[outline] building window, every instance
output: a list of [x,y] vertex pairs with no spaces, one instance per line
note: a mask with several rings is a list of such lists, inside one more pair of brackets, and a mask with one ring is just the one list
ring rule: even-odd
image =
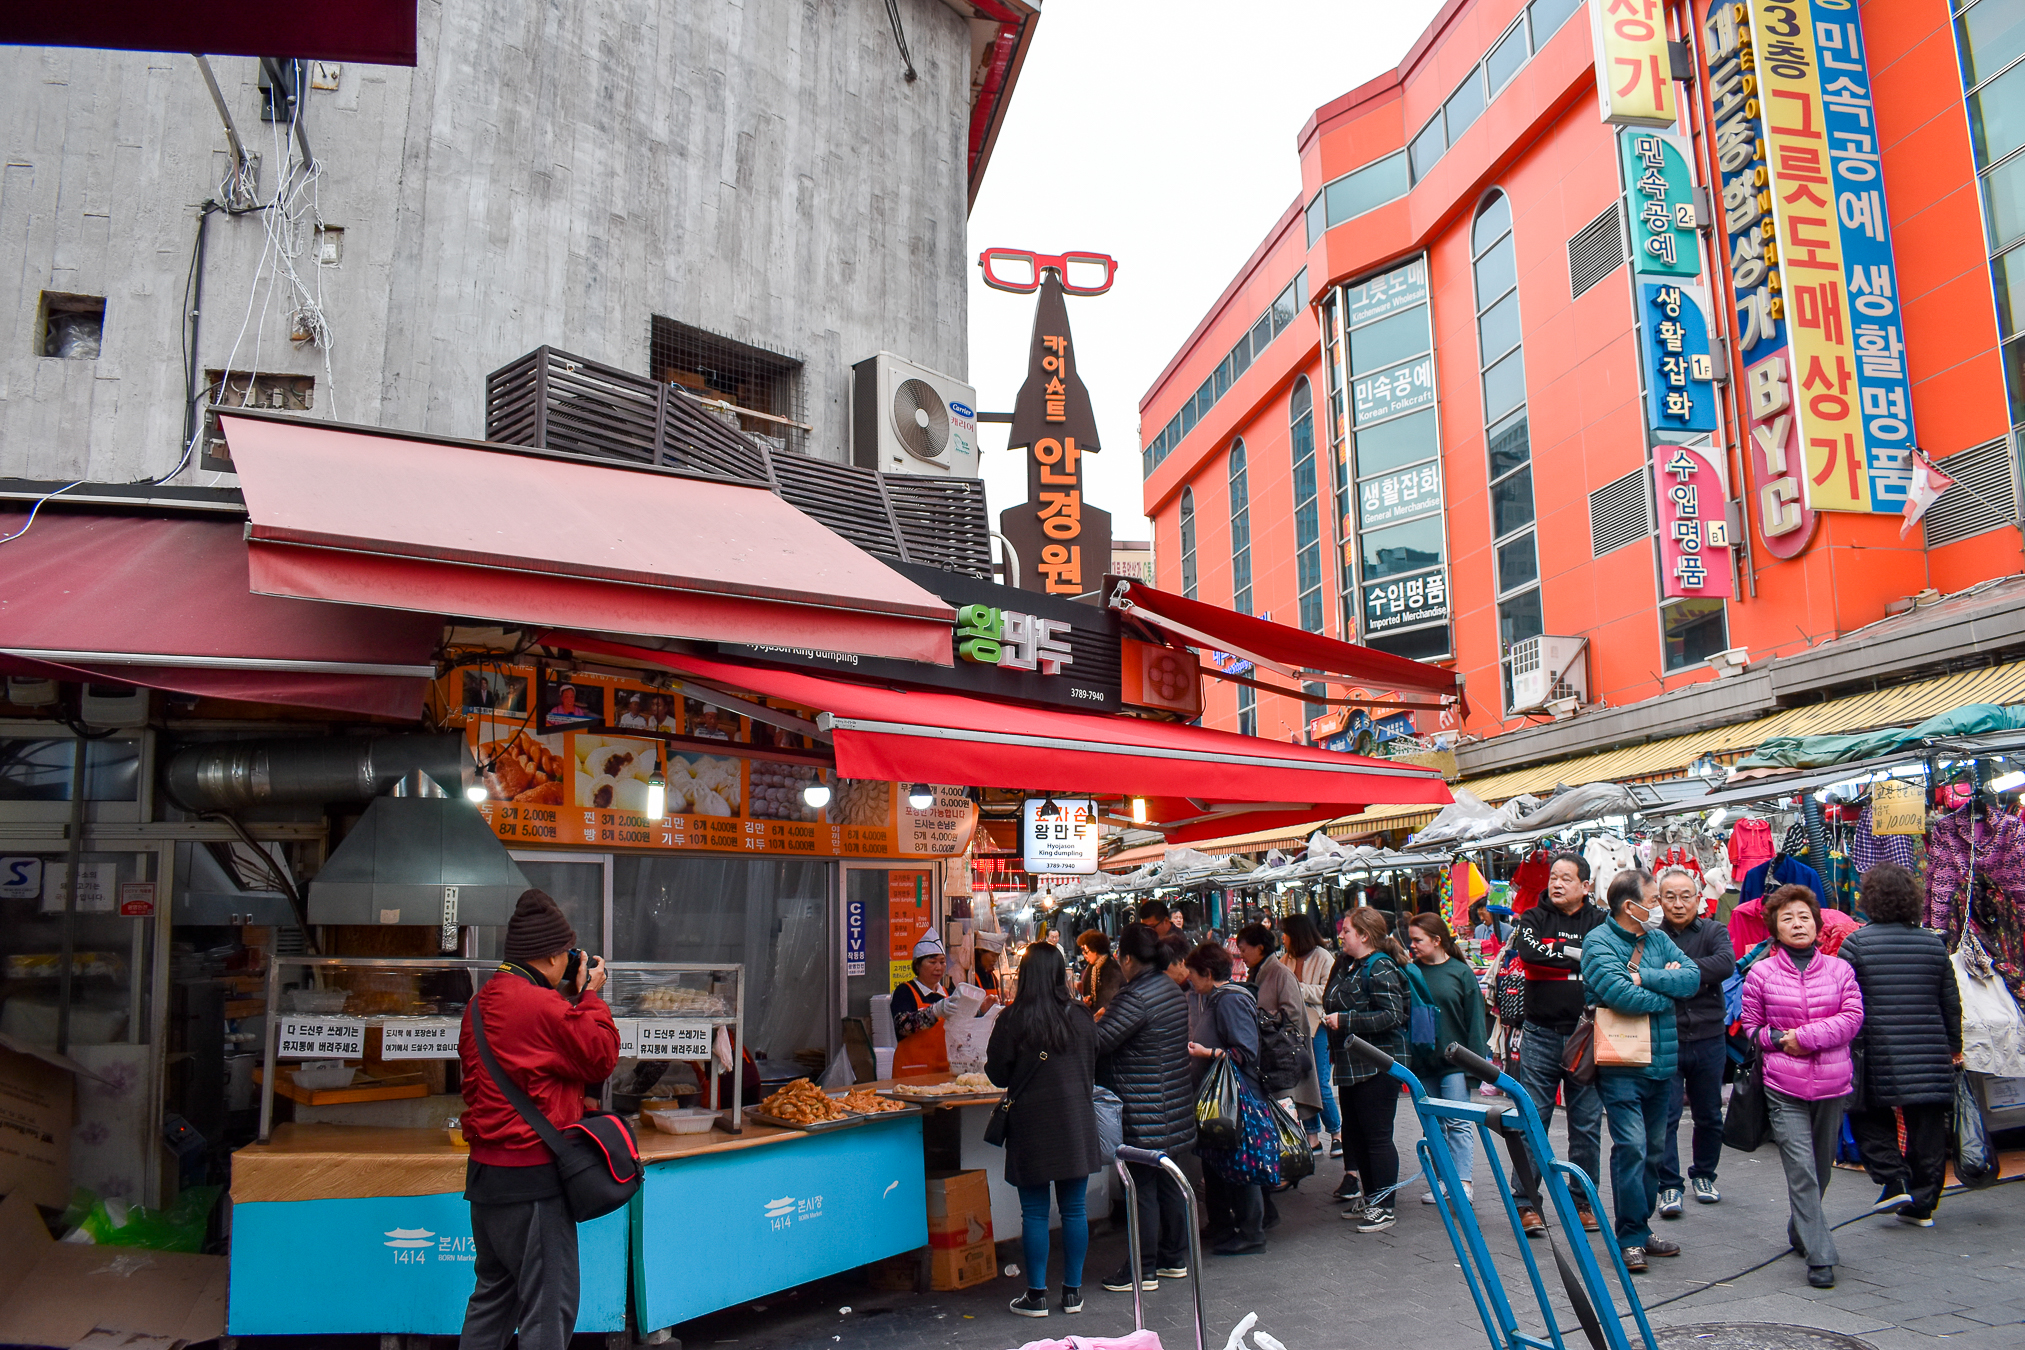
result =
[[1251,686],[1239,685],[1237,689],[1238,729],[1239,734],[1257,736],[1256,692]]
[[[1304,722],[1302,729],[1303,737],[1308,739],[1307,727],[1328,712],[1329,706],[1324,702],[1304,702],[1303,707]],[[1303,682],[1301,691],[1311,699],[1318,699],[1326,697],[1326,686],[1320,682]]]
[[1241,439],[1234,443],[1229,455],[1228,466],[1232,568],[1233,610],[1248,615],[1252,613],[1252,588],[1246,455],[1244,443]]
[[1724,602],[1719,599],[1684,599],[1667,602],[1660,608],[1666,673],[1672,673],[1698,665],[1713,655],[1728,648]]
[[651,317],[649,362],[652,379],[679,387],[712,405],[719,414],[746,433],[767,438],[777,450],[805,452],[806,419],[802,406],[801,360],[759,348],[658,315]]
[[1316,465],[1312,394],[1309,379],[1304,375],[1296,380],[1290,401],[1291,445],[1299,623],[1303,629],[1316,633],[1324,630],[1323,568],[1319,526],[1319,496]]
[[1197,598],[1197,588],[1195,507],[1192,487],[1184,487],[1181,498],[1180,508],[1181,564],[1183,594],[1188,598]]
[[1451,654],[1445,530],[1426,261],[1420,257],[1332,293],[1323,310],[1324,362],[1329,381],[1331,460],[1338,476],[1337,510],[1343,543],[1340,581],[1347,632],[1373,648],[1416,659],[1441,659]]
[[1150,475],[1209,409],[1263,353],[1268,345],[1291,324],[1306,302],[1306,275],[1304,267],[1227,355],[1224,361],[1190,401],[1142,451],[1143,475]]
[[2004,367],[2009,388],[2012,423],[2025,425],[2025,114],[2025,5],[2018,0],[1975,0],[1957,6],[1955,26],[1972,143],[1982,190]]
[[1535,511],[1511,213],[1507,196],[1497,191],[1483,202],[1472,225],[1471,244],[1489,479],[1504,704],[1509,709],[1512,698],[1510,657],[1513,644],[1544,632],[1535,528]]

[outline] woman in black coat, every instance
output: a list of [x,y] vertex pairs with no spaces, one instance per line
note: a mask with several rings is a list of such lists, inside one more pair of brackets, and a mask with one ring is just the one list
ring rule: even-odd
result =
[[[1124,1142],[1140,1149],[1178,1154],[1194,1144],[1196,1080],[1188,1050],[1190,1008],[1181,987],[1168,975],[1162,940],[1144,924],[1131,924],[1118,936],[1117,959],[1124,984],[1097,1022],[1100,1081],[1121,1099]],[[1161,1279],[1188,1276],[1189,1229],[1186,1198],[1174,1177],[1159,1166],[1129,1161],[1141,1237],[1141,1271],[1131,1272],[1128,1263],[1102,1282],[1108,1291],[1130,1292],[1136,1277],[1144,1291],[1157,1290]]]
[[1089,1176],[1104,1166],[1092,1097],[1096,1056],[1096,1030],[1090,1011],[1070,998],[1065,960],[1053,942],[1030,943],[1020,964],[1016,999],[997,1018],[988,1043],[986,1072],[993,1083],[1007,1089],[1010,1105],[1006,1131],[1005,1180],[1019,1191],[1022,1213],[1022,1239],[1029,1289],[1009,1306],[1018,1316],[1048,1316],[1047,1281],[1050,1185],[1061,1216],[1064,1254],[1062,1311],[1080,1313],[1083,1266],[1088,1246],[1086,1191]]
[[[1901,1222],[1930,1228],[1944,1181],[1954,1069],[1962,1050],[1960,998],[1952,964],[1941,934],[1919,926],[1925,901],[1919,881],[1902,866],[1881,862],[1861,877],[1861,904],[1870,921],[1846,937],[1838,954],[1854,968],[1863,999],[1864,1025],[1857,1043],[1862,1055],[1862,1082],[1848,1119],[1869,1176],[1883,1188],[1872,1212],[1897,1212]],[[1894,1108],[1903,1109],[1907,1147],[1899,1149]]]

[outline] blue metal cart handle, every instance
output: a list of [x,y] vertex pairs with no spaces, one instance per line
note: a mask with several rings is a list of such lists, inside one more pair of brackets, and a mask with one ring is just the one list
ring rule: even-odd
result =
[[1451,1043],[1444,1054],[1448,1062],[1487,1082],[1497,1082],[1502,1075],[1497,1065],[1488,1059],[1474,1053],[1459,1043]]
[[1359,1037],[1353,1034],[1346,1038],[1346,1048],[1349,1053],[1380,1069],[1391,1069],[1396,1063],[1394,1058],[1382,1050]]

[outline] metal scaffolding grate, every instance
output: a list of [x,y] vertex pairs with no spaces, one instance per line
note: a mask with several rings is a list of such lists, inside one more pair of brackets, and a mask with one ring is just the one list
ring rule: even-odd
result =
[[650,375],[657,382],[675,385],[693,396],[734,429],[766,438],[778,449],[805,454],[808,429],[803,409],[803,362],[798,358],[766,350],[656,314],[650,320],[649,355]]

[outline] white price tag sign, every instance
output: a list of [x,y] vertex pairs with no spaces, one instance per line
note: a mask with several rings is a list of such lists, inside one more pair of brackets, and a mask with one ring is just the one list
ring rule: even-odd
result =
[[382,1023],[381,1056],[387,1058],[457,1059],[459,1055],[459,1040],[461,1025],[458,1019],[446,1017],[390,1019]]
[[711,1026],[708,1022],[636,1018],[637,1058],[705,1060],[711,1056]]
[[282,1059],[363,1058],[364,1023],[361,1019],[340,1017],[284,1017],[279,1024],[277,1057]]
[[620,1059],[638,1058],[638,1019],[622,1018],[615,1018],[614,1023],[620,1038]]

